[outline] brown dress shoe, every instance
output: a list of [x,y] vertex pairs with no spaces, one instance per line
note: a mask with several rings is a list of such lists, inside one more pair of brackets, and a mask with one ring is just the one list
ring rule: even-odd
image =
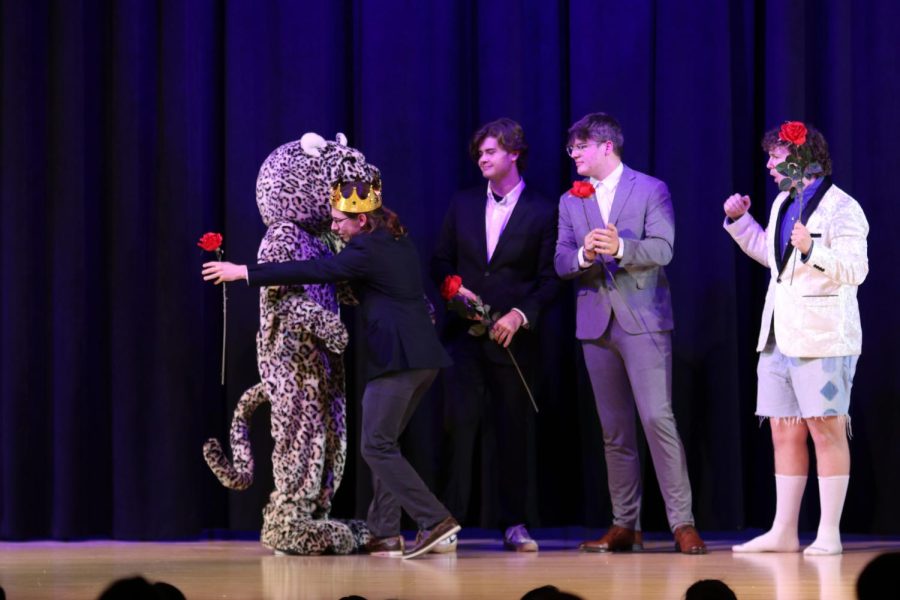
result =
[[442,542],[450,538],[460,531],[461,527],[458,523],[452,516],[448,516],[433,527],[424,538],[420,540],[418,544],[407,552],[403,553],[402,558],[405,559],[415,558],[428,552]]
[[402,556],[404,549],[404,539],[401,535],[382,538],[373,538],[365,544],[362,551],[373,556],[379,556],[398,557]]
[[695,527],[692,525],[682,525],[675,530],[674,534],[676,551],[686,554],[706,554],[708,550]]
[[642,536],[641,532],[615,525],[613,525],[601,539],[583,542],[579,547],[580,550],[587,552],[638,552],[643,550]]

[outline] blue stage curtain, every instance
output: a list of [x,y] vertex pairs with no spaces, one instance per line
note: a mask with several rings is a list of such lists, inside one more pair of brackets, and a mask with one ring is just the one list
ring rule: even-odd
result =
[[[483,181],[467,153],[468,138],[481,123],[506,115],[523,123],[530,145],[527,184],[555,198],[577,177],[564,150],[567,126],[589,111],[609,111],[624,125],[626,163],[668,182],[678,219],[675,259],[668,268],[676,312],[674,406],[688,456],[698,526],[711,531],[767,526],[774,511],[771,442],[755,418],[755,342],[768,273],[741,253],[722,228],[722,201],[733,192],[751,193],[755,218],[765,223],[774,193],[758,141],[765,130],[789,119],[809,120],[830,141],[836,183],[860,201],[870,221],[870,277],[859,291],[865,341],[853,395],[853,472],[843,523],[847,532],[897,534],[900,452],[893,438],[900,411],[896,266],[900,255],[889,225],[900,217],[893,191],[900,167],[898,110],[900,52],[894,31],[900,8],[891,0],[692,2],[558,0],[266,2],[99,0],[1,0],[0,19],[0,539],[177,539],[215,530],[258,530],[271,482],[266,412],[253,420],[258,482],[244,494],[223,491],[202,461],[201,445],[210,435],[226,440],[232,408],[242,392],[258,380],[255,361],[258,295],[240,284],[229,286],[228,385],[220,387],[221,291],[200,281],[199,235],[210,230],[223,232],[227,259],[252,261],[264,231],[254,198],[256,172],[270,150],[311,130],[331,139],[340,130],[384,172],[385,203],[399,213],[426,261],[452,191]],[[568,285],[540,325],[545,367],[538,376],[538,508],[542,525],[606,526],[610,516],[600,428],[576,342],[571,289]],[[438,489],[442,398],[437,384],[405,439],[406,450],[424,478]],[[363,515],[369,495],[368,473],[357,454],[358,407],[350,402],[350,463],[335,504],[338,516]],[[644,529],[667,529],[650,461],[646,461]],[[491,457],[487,455],[472,525],[495,526],[490,485]],[[351,400],[360,393],[358,343],[347,354]],[[814,530],[819,510],[812,485],[800,526]]]

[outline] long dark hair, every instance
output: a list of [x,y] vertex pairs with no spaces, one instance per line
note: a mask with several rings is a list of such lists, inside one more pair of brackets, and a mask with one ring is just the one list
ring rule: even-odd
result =
[[397,214],[383,205],[372,211],[364,213],[367,217],[365,224],[362,226],[362,230],[370,233],[379,229],[385,229],[395,238],[405,237],[409,232],[401,222]]

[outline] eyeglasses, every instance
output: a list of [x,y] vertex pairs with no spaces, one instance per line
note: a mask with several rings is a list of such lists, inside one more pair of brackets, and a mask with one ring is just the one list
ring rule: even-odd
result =
[[339,226],[344,222],[351,219],[353,217],[344,217],[334,218],[334,216],[331,220],[333,224]]
[[585,142],[574,145],[569,145],[565,147],[566,153],[571,157],[577,151],[581,153],[585,151],[589,146],[594,145],[598,146],[607,142],[590,141],[592,142]]

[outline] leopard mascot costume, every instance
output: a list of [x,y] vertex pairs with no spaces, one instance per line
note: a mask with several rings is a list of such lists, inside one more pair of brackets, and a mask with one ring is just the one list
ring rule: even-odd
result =
[[[229,463],[218,440],[210,439],[204,446],[204,459],[223,485],[234,490],[245,490],[252,482],[254,465],[248,436],[252,412],[265,401],[271,403],[271,429],[275,443],[272,458],[275,487],[263,512],[262,544],[277,552],[306,555],[352,553],[372,538],[363,521],[342,521],[329,519],[331,500],[340,483],[346,460],[346,405],[342,356],[348,341],[348,333],[339,318],[335,286],[326,284],[263,287],[260,292],[260,326],[257,338],[258,365],[261,382],[243,393],[235,410],[230,432],[233,465]],[[330,232],[330,195],[332,183],[343,180],[377,181],[381,173],[357,150],[347,146],[343,133],[333,142],[309,132],[300,139],[277,148],[263,163],[256,183],[257,206],[268,229],[258,251],[259,263],[314,259],[336,253],[340,240]],[[346,286],[341,301],[352,301],[351,294]]]

